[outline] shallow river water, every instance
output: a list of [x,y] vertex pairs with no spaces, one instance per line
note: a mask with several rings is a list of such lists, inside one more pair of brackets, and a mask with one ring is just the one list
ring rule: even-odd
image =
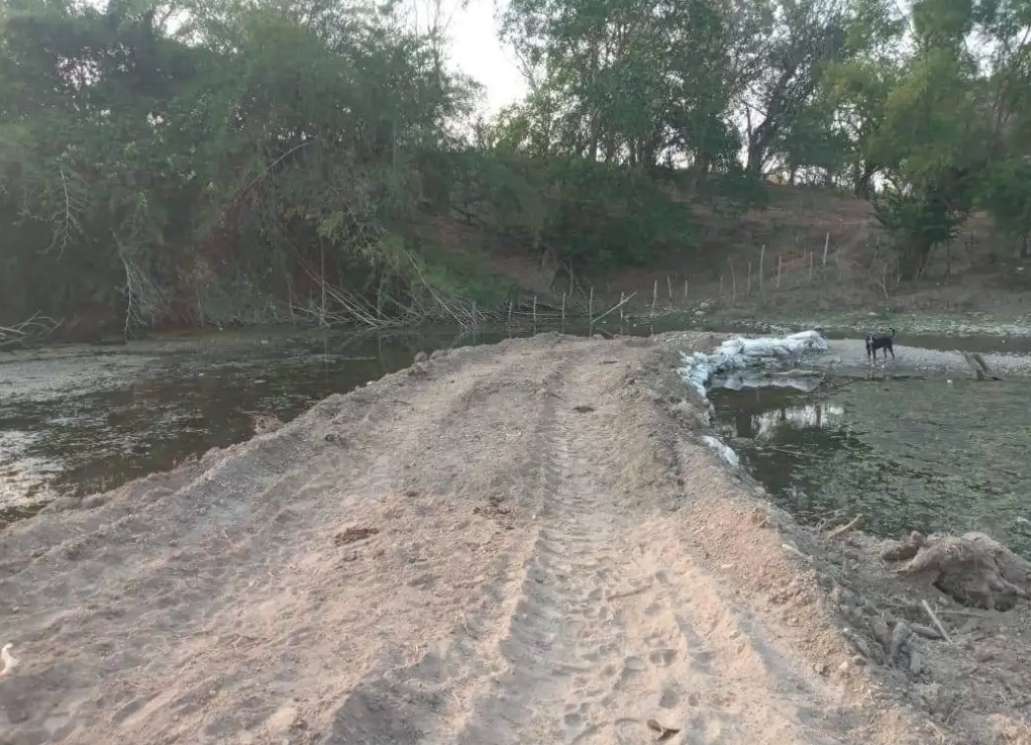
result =
[[[254,434],[254,415],[273,414],[286,422],[328,394],[344,392],[410,364],[417,352],[494,341],[531,332],[494,328],[469,336],[446,328],[382,335],[253,330],[141,342],[120,348],[60,347],[40,352],[0,355],[0,526],[32,515],[53,497],[87,495],[172,466],[209,449],[239,442]],[[828,384],[811,395],[776,390],[712,393],[719,431],[778,502],[807,522],[864,514],[867,530],[891,536],[912,529],[984,530],[1031,556],[1031,399],[1027,376],[982,384],[957,375],[882,375],[869,379],[845,370],[833,372]],[[984,352],[1026,352],[1026,338],[908,339],[912,352],[961,348]],[[626,332],[649,333],[644,325]]]

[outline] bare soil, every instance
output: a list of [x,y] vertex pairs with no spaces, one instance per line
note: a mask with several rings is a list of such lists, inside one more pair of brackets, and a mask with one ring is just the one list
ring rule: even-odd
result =
[[[762,500],[754,484],[725,467],[702,443],[706,409],[671,378],[675,349],[709,347],[710,337],[682,334],[660,340],[581,340],[551,335],[444,353],[346,396],[333,396],[288,425],[190,464],[83,501],[83,509],[52,510],[0,533],[0,641],[17,661],[0,676],[0,744],[107,743],[531,744],[726,743],[923,743],[950,736],[964,716],[942,723],[906,698],[910,677],[888,673],[858,654],[831,594],[829,575],[851,578],[849,560],[816,561],[820,543]],[[1022,743],[1014,706],[999,706],[1002,720],[978,735],[983,742]]]

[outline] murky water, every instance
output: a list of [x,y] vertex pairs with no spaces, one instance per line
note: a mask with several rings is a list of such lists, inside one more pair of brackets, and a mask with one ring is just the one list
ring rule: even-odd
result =
[[[0,525],[32,515],[54,496],[80,496],[117,486],[133,478],[166,469],[212,448],[238,443],[254,434],[253,414],[273,414],[286,422],[329,394],[344,392],[409,365],[417,352],[489,342],[532,332],[493,327],[471,335],[444,328],[378,335],[277,331],[252,331],[140,343],[124,348],[61,348],[33,354],[0,356]],[[899,378],[866,380],[841,377],[811,396],[780,390],[712,393],[721,432],[778,502],[807,522],[864,512],[866,529],[890,536],[913,530],[986,530],[1031,556],[1031,401],[1027,377],[999,383]],[[994,338],[965,341],[944,337],[918,340],[926,348],[1013,352],[1027,340]],[[685,319],[665,319],[654,331],[687,326]],[[625,327],[625,333],[650,333],[647,324]]]
[[809,523],[837,516],[840,522],[862,512],[866,530],[895,537],[912,530],[985,531],[1031,557],[1031,400],[1026,379],[989,383],[970,380],[916,379],[865,380],[831,380],[829,392],[806,395],[783,390],[713,391],[719,430],[747,466],[782,506]]
[[[31,516],[55,496],[82,496],[115,487],[140,476],[170,468],[213,447],[225,447],[253,436],[255,414],[271,414],[287,422],[329,394],[345,393],[369,381],[409,366],[418,351],[497,342],[507,337],[532,334],[532,329],[485,328],[475,333],[458,333],[452,328],[423,328],[416,332],[372,334],[266,331],[260,330],[144,342],[117,348],[66,347],[33,354],[0,356],[0,525]],[[586,329],[566,328],[567,333],[585,333]],[[627,327],[627,333],[648,331]]]

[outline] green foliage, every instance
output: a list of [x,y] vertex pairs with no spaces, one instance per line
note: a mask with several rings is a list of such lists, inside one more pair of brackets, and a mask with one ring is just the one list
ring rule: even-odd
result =
[[328,251],[334,266],[357,260],[379,272],[399,272],[401,264],[381,239],[387,226],[410,215],[419,193],[418,152],[449,144],[448,121],[467,107],[469,87],[444,73],[436,41],[404,32],[387,8],[344,0],[309,9],[279,0],[253,5],[196,2],[179,8],[175,27],[156,6],[111,0],[104,8],[58,0],[22,0],[7,7],[0,29],[0,223],[12,240],[15,271],[4,275],[1,291],[24,284],[40,287],[42,275],[55,278],[43,301],[54,316],[89,299],[114,305],[120,293],[142,323],[183,315],[169,298],[191,293],[231,267],[248,269],[272,283],[267,267],[275,263],[288,276],[306,276],[316,257]]
[[986,177],[983,189],[982,203],[999,225],[1017,239],[1021,246],[1021,255],[1025,257],[1031,256],[1031,185],[1031,162],[1026,158],[1012,158],[994,164]]
[[495,152],[469,151],[455,156],[451,163],[451,200],[460,211],[509,241],[536,246],[538,250],[577,270],[645,263],[659,251],[689,244],[693,225],[688,205],[672,198],[672,187],[642,169],[632,169],[571,157],[534,158],[501,150]]
[[6,0],[0,9],[0,283],[5,320],[39,310],[53,316],[93,304],[137,323],[202,320],[204,298],[253,291],[256,300],[239,303],[249,318],[272,297],[303,295],[322,272],[367,300],[389,285],[392,296],[420,290],[424,272],[450,289],[461,283],[485,301],[503,291],[474,279],[484,268],[412,255],[435,250],[417,235],[426,212],[461,216],[486,228],[501,244],[529,247],[572,271],[648,262],[660,252],[692,244],[692,222],[685,195],[734,211],[764,202],[763,175],[778,174],[809,182],[849,186],[876,201],[878,216],[897,238],[907,276],[917,276],[934,246],[949,239],[975,204],[1027,244],[1031,145],[1031,0],[916,0],[908,15],[890,0],[511,0],[501,28],[530,75],[531,93],[490,121],[466,126],[477,87],[449,71],[440,37],[410,32],[396,3],[353,0],[300,4],[287,0],[188,0],[170,7],[145,0]]

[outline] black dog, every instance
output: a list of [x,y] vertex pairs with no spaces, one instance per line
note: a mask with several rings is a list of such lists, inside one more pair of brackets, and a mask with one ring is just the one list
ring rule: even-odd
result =
[[880,334],[873,334],[867,335],[865,339],[867,356],[875,361],[877,357],[877,349],[884,349],[884,358],[886,361],[889,351],[894,361],[893,341],[896,333],[895,328],[889,328],[890,334],[886,335]]

